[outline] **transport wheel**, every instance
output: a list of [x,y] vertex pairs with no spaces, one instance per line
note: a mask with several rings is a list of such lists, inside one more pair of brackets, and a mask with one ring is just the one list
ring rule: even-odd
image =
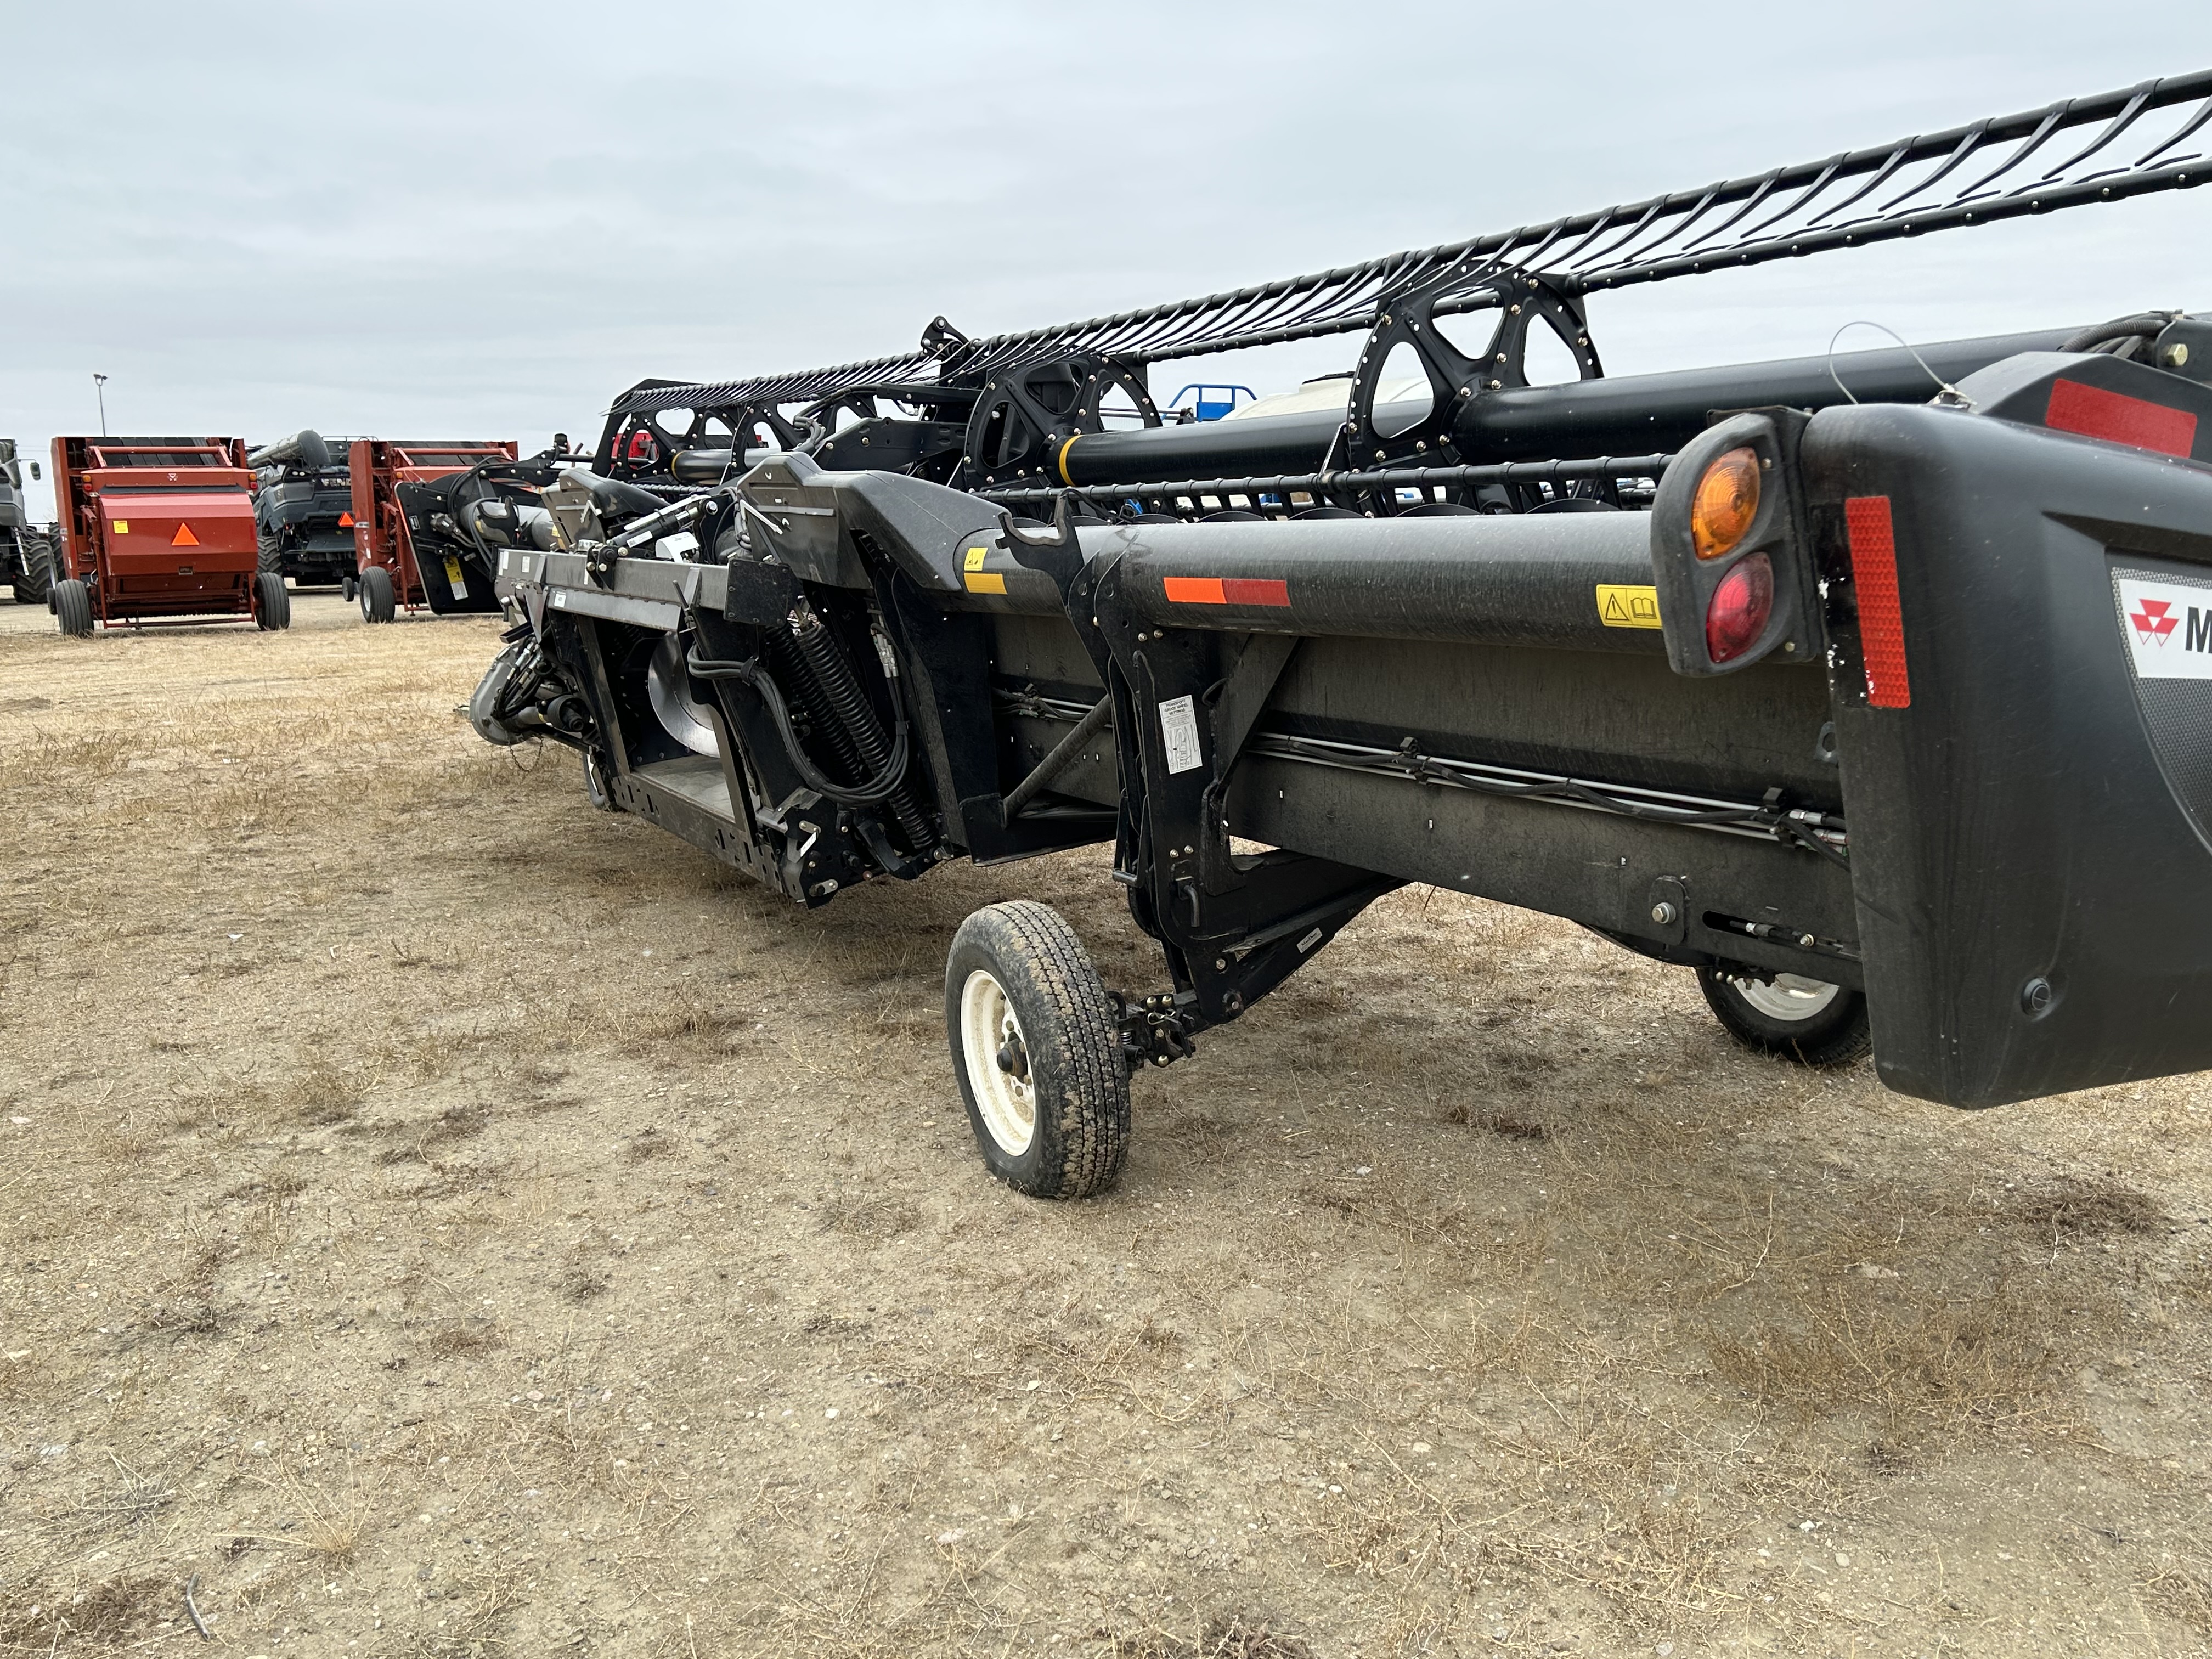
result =
[[390,573],[381,567],[373,566],[360,573],[358,582],[358,601],[364,621],[372,623],[391,623],[396,616],[396,598]]
[[289,594],[281,572],[264,568],[256,577],[258,605],[255,619],[258,626],[264,630],[288,629],[291,620]]
[[262,572],[281,571],[283,550],[281,538],[277,535],[264,532],[257,534],[258,568]]
[[89,637],[94,630],[94,619],[88,589],[82,580],[72,579],[53,584],[51,592],[52,604],[62,635],[73,637]]
[[1055,911],[1033,902],[1016,901],[989,906],[969,915],[956,934],[946,964],[945,1017],[952,1060],[975,1140],[991,1171],[1025,1194],[1050,1200],[1089,1197],[1109,1189],[1122,1170],[1130,1130],[1128,1082],[1113,1006],[1076,933]]
[[347,574],[341,579],[341,590],[343,599],[349,603],[356,599],[359,590],[359,584],[354,575]]
[[1717,1018],[1735,1039],[1755,1049],[1818,1066],[1842,1066],[1863,1058],[1872,1048],[1866,1001],[1862,993],[1793,974],[1777,974],[1770,984],[1748,973],[1701,968],[1697,972],[1701,990]]
[[13,597],[19,605],[48,604],[52,578],[52,552],[46,537],[33,532],[23,532],[20,544],[23,569],[12,584]]
[[610,768],[597,750],[587,750],[584,756],[584,779],[586,793],[590,804],[599,811],[615,812],[623,810],[613,793]]

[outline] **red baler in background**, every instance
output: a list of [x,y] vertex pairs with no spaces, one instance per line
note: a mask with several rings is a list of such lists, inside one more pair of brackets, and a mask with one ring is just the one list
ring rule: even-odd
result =
[[280,574],[259,572],[251,473],[242,440],[218,437],[55,437],[52,453],[58,525],[52,606],[63,634],[86,637],[98,626],[222,622],[250,618],[263,629],[289,627],[289,599]]

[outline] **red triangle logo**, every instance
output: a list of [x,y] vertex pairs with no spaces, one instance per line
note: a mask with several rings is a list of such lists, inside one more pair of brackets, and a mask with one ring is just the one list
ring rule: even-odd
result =
[[196,546],[201,545],[188,524],[180,523],[172,540],[172,546]]

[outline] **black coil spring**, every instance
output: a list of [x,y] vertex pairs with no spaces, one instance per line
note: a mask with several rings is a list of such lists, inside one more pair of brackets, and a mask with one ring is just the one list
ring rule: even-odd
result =
[[[793,615],[789,635],[805,669],[799,678],[816,728],[829,742],[849,776],[867,777],[879,773],[890,757],[890,744],[877,713],[854,674],[844,652],[817,614],[808,608]],[[885,803],[909,852],[918,852],[927,845],[927,827],[908,787],[902,784]]]

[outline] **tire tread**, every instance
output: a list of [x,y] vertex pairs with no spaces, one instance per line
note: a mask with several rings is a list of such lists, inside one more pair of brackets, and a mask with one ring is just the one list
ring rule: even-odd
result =
[[[1052,1017],[1041,1030],[1033,1018],[1022,1021],[1034,1071],[1041,1046],[1048,1056],[1052,1074],[1062,1080],[1058,1115],[1048,1126],[1041,1114],[1036,1132],[1049,1136],[1043,1151],[1057,1155],[1051,1167],[1039,1166],[1035,1183],[1015,1183],[1035,1196],[1060,1199],[1087,1197],[1104,1192],[1117,1181],[1126,1159],[1132,1126],[1126,1068],[1109,998],[1078,935],[1054,909],[1035,901],[1018,900],[995,903],[975,913],[962,927],[962,937],[979,933],[1002,979],[1026,979],[1025,989],[1048,1004]],[[948,977],[948,1004],[958,994]],[[962,1064],[955,1034],[955,1064]]]
[[1873,1052],[1871,1031],[1863,994],[1844,989],[1839,994],[1844,1000],[1805,1022],[1802,1032],[1790,1030],[1779,1022],[1765,1019],[1740,1000],[1727,972],[1701,968],[1696,971],[1699,988],[1716,1018],[1737,1042],[1754,1050],[1824,1069],[1852,1065]]

